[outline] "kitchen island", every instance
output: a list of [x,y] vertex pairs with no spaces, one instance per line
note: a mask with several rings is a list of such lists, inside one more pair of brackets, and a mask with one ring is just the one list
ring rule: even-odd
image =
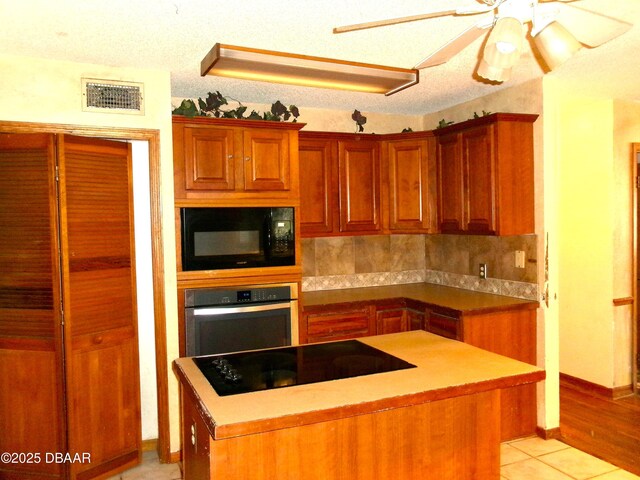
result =
[[364,343],[413,364],[416,368],[229,396],[219,396],[191,358],[181,358],[173,362],[181,387],[184,479],[198,479],[307,480],[358,479],[444,479],[469,480],[499,479],[500,427],[500,389],[539,381],[544,378],[544,370],[465,344],[422,331],[412,331],[359,339]]

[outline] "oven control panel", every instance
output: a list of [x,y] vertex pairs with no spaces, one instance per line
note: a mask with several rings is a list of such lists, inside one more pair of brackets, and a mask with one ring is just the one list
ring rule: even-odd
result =
[[185,290],[185,307],[196,307],[239,304],[285,301],[291,300],[291,287],[287,286],[275,286],[273,287],[263,287],[228,289],[229,288],[220,289],[216,288],[190,289]]

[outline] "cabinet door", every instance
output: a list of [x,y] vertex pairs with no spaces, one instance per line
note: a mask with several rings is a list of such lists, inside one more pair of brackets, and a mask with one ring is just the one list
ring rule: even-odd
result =
[[438,182],[438,221],[441,233],[461,233],[465,226],[465,215],[463,175],[461,149],[457,133],[438,137],[437,158]]
[[[355,307],[339,308],[316,313],[305,313],[303,316],[304,329],[306,326],[306,342],[310,343],[331,340],[340,340],[368,336],[375,333],[375,320],[371,311],[371,307],[367,305],[363,307]],[[304,336],[301,336],[301,341],[305,342]]]
[[235,189],[234,155],[234,130],[229,128],[193,127],[186,126],[184,132],[185,190],[208,190],[227,191]]
[[493,125],[471,129],[461,134],[463,157],[465,190],[467,197],[464,201],[467,207],[466,222],[466,230],[471,233],[496,233],[496,206],[495,202],[496,196],[495,186],[496,184],[494,162],[495,161],[493,135]]
[[332,233],[334,226],[334,208],[337,208],[337,203],[334,199],[337,189],[337,166],[336,143],[329,140],[301,139],[299,141],[300,183],[300,228],[302,234],[313,234]]
[[416,310],[412,308],[407,308],[406,311],[408,330],[418,330],[422,329],[426,330],[426,313],[422,310]]
[[289,131],[251,129],[244,129],[243,134],[243,142],[244,186],[245,190],[285,191],[290,189],[290,158]]
[[402,308],[395,309],[376,311],[376,326],[377,330],[375,334],[379,335],[402,332],[409,330],[408,318],[406,310]]
[[380,172],[378,142],[366,141],[339,141],[339,172],[340,232],[377,232],[381,230],[380,213]]
[[448,338],[456,340],[462,340],[462,325],[460,320],[461,319],[438,312],[432,311],[429,313],[427,331]]
[[47,452],[68,452],[66,445],[62,369],[63,365],[58,251],[58,233],[56,213],[55,158],[55,136],[48,134],[0,134],[0,372],[0,452],[30,453],[40,455],[41,462],[0,463],[0,478],[63,478],[67,464],[44,461]]
[[390,142],[388,146],[389,203],[389,231],[425,231],[429,228],[428,219],[428,146],[426,141],[411,140],[399,142]]
[[141,438],[138,351],[132,192],[131,145],[127,143],[68,136],[59,138],[60,206],[61,252],[63,280],[66,385],[68,425],[68,447],[70,452],[91,452],[91,462],[70,464],[72,477],[81,474],[87,478],[137,464],[141,456]]

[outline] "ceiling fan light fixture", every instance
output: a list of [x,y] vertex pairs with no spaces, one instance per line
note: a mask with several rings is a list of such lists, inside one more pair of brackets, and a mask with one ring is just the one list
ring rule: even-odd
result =
[[520,57],[523,46],[524,36],[524,28],[522,23],[517,19],[513,17],[501,17],[497,21],[488,38],[477,71],[478,75],[488,80],[499,82],[504,82],[510,78],[512,68]]
[[216,43],[201,62],[201,76],[214,75],[242,79],[323,88],[338,89],[371,93],[383,93],[387,96],[419,83],[419,72],[415,69],[407,69],[346,61],[340,60],[234,46]]
[[481,77],[491,81],[498,82],[503,82],[509,80],[511,76],[512,69],[511,67],[505,68],[492,66],[483,59],[481,59],[477,70],[477,74]]
[[541,30],[534,38],[534,43],[549,68],[552,70],[558,67],[574,55],[582,46],[574,36],[563,26],[558,21],[553,21]]

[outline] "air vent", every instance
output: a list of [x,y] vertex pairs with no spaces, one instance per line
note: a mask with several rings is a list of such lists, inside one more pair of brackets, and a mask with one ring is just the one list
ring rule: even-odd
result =
[[83,105],[83,110],[87,111],[121,113],[140,114],[144,114],[143,93],[143,85],[140,83],[121,82],[109,80],[82,79]]

